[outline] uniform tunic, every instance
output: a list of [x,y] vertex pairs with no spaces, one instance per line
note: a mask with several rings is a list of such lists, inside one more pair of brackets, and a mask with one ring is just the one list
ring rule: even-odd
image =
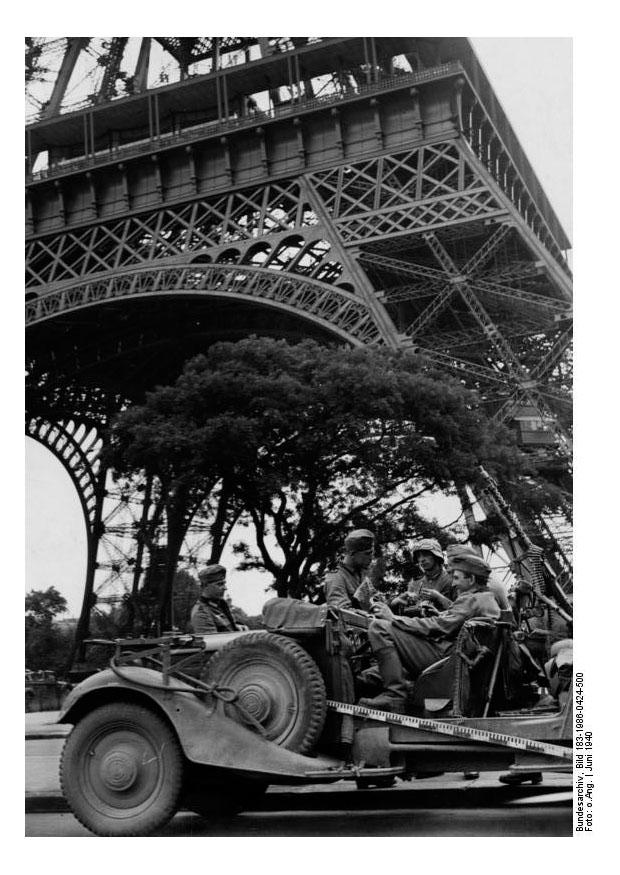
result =
[[196,634],[208,634],[217,632],[236,631],[237,627],[227,602],[222,599],[205,599],[201,597],[192,608],[190,619],[190,631]]
[[414,679],[428,666],[443,658],[452,647],[460,629],[467,620],[476,617],[500,618],[500,610],[492,593],[485,589],[462,594],[452,603],[448,609],[432,617],[411,618],[395,616],[393,620],[374,620],[370,625],[368,632],[370,643],[374,651],[386,647],[395,647],[403,665]]
[[452,601],[453,597],[453,581],[451,575],[442,567],[440,572],[432,577],[426,574],[422,577],[411,581],[408,585],[408,592],[413,595],[419,596],[421,589],[426,588],[435,590]]
[[356,607],[366,611],[370,611],[370,600],[375,591],[371,583],[362,579],[361,574],[349,568],[345,564],[341,563],[335,572],[328,573],[325,578],[325,591],[326,603],[331,607],[349,609]]

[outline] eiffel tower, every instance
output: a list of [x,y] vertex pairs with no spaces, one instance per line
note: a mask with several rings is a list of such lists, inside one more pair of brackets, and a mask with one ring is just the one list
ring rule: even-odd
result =
[[[184,360],[218,339],[238,339],[250,333],[417,350],[479,392],[489,415],[516,428],[523,442],[564,478],[570,453],[571,275],[566,257],[570,244],[467,38],[280,37],[70,38],[26,40],[27,91],[35,110],[26,125],[26,239],[27,434],[48,447],[65,466],[78,492],[88,530],[88,557],[82,622],[87,615],[103,543],[113,527],[106,516],[107,478],[99,460],[101,430],[121,405],[179,373]],[[132,559],[134,577],[143,571],[142,544]],[[88,93],[72,104],[80,76],[87,79]],[[35,97],[47,85],[45,100]]]

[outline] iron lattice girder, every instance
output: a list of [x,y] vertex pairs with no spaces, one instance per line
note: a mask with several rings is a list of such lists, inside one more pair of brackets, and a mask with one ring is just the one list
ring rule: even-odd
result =
[[[573,310],[564,302],[556,299],[491,282],[481,277],[477,277],[470,283],[479,292],[490,297],[494,297],[518,304],[525,304],[537,309],[549,311],[565,318],[570,318]],[[386,303],[398,303],[415,300],[435,295],[439,285],[445,286],[445,276],[436,270],[438,278],[423,285],[415,284],[391,287],[377,292],[380,299]],[[418,272],[416,265],[412,265],[409,275],[414,275],[418,274],[428,280],[427,268],[421,267]],[[367,259],[366,254],[362,254],[359,259],[367,262],[374,261],[373,257]]]
[[[563,331],[552,346],[530,371],[530,377],[533,383],[540,383],[558,363],[572,342],[572,326]],[[496,418],[508,419],[522,403],[524,399],[529,400],[528,392],[521,390],[512,398],[508,400],[496,413]],[[551,393],[558,400],[564,400],[560,394]]]
[[552,347],[536,365],[531,370],[530,375],[535,379],[540,379],[547,375],[559,361],[572,342],[572,325],[562,332]]
[[247,37],[155,37],[158,43],[182,65],[192,64],[213,56],[217,44],[217,51],[222,53],[227,52],[239,51],[249,47],[255,43],[255,39]]
[[26,434],[30,437],[50,450],[61,463],[67,472],[73,483],[80,500],[86,524],[92,535],[97,513],[97,473],[100,467],[99,454],[101,447],[101,439],[96,429],[92,426],[84,426],[74,421],[54,423],[42,417],[35,416],[26,418]]
[[443,227],[482,218],[486,219],[508,215],[506,209],[502,206],[487,183],[478,173],[473,161],[468,161],[453,139],[439,144],[424,144],[394,155],[384,155],[346,164],[328,171],[310,173],[309,178],[322,199],[338,233],[346,245],[389,238],[402,234],[420,233],[426,229]]
[[[458,330],[444,330],[433,332],[432,336],[425,338],[424,343],[427,347],[452,351],[469,347],[474,347],[478,350],[488,344],[488,336],[477,327],[465,328]],[[553,323],[547,326],[541,326],[540,322],[536,322],[522,318],[514,318],[503,330],[504,337],[508,340],[522,338],[527,338],[540,335],[551,330],[557,330]]]
[[481,266],[505,237],[509,230],[506,225],[500,225],[491,236],[469,260],[460,272],[443,246],[432,232],[426,232],[423,236],[435,256],[444,269],[444,283],[447,275],[447,283],[434,299],[406,330],[407,334],[413,338],[435,318],[448,302],[454,293],[456,286],[461,284]]
[[[454,128],[462,137],[467,151],[493,180],[496,186],[518,211],[521,219],[558,262],[566,273],[566,264],[556,240],[567,246],[568,242],[549,206],[542,190],[522,150],[501,110],[467,40],[439,40],[449,47],[447,57],[455,59],[436,68],[419,71],[405,76],[382,79],[357,86],[360,93],[353,94],[357,100],[362,96],[361,92],[368,84],[377,94],[386,89],[411,87],[411,83],[427,84],[448,76],[455,83],[454,110],[458,124]],[[174,50],[195,40],[207,40],[216,38],[162,38],[179,42],[170,47]],[[360,38],[346,38],[339,41],[351,47],[367,40]],[[285,55],[295,51],[295,41],[287,41]],[[316,48],[306,46],[302,52],[324,52],[320,45]],[[232,71],[231,75],[244,75],[242,63],[241,70]],[[330,42],[332,52],[338,41],[331,38]],[[115,125],[103,124],[103,130],[110,130]],[[298,106],[299,111],[303,111],[305,102],[301,100]],[[209,74],[204,80],[214,79],[215,74]],[[231,123],[238,124],[238,119],[232,119]],[[291,64],[289,58],[284,63]],[[222,118],[220,124],[227,120]]]
[[[379,227],[383,236],[420,231],[430,224],[442,226],[491,215],[505,214],[505,210],[499,210],[486,184],[472,185],[473,177],[453,141],[433,146],[421,146],[391,155],[385,155],[346,165],[324,174],[310,174],[309,178],[343,241],[373,239],[373,228]],[[142,228],[151,241],[151,252],[144,258],[153,258],[156,244],[170,256],[202,244],[208,248],[237,239],[247,239],[283,227],[282,209],[276,204],[283,200],[287,228],[299,227],[304,225],[304,205],[300,202],[298,178],[252,187],[190,204],[172,205],[101,225],[54,235],[46,241],[39,238],[29,246],[28,261],[35,282],[52,282],[75,277],[75,270],[71,274],[70,248],[63,257],[62,246],[68,240],[81,241],[89,253],[93,252],[107,229],[117,228],[117,245],[127,250],[118,257],[128,260],[136,246],[135,230]],[[184,224],[187,239],[162,239],[161,234],[172,221]],[[57,271],[51,276],[35,265],[46,257],[54,260],[57,268],[66,268],[60,277]],[[351,236],[340,222],[341,213],[359,223],[359,233]],[[380,203],[380,208],[367,215],[358,208],[369,198]],[[349,193],[354,185],[363,187],[363,194],[356,198]],[[109,268],[119,266],[119,262],[111,265],[109,253],[105,258]],[[201,228],[206,226],[214,231],[201,234]],[[82,275],[93,270],[87,262]],[[468,186],[472,191],[459,190],[458,185]],[[397,170],[403,176],[392,177]],[[352,178],[342,182],[348,173]]]
[[[526,396],[515,391],[513,382],[505,371],[467,359],[458,357],[451,352],[423,345],[411,345],[411,349],[437,365],[447,369],[455,376],[464,378],[468,384],[473,384],[478,391],[483,393],[483,400],[497,402],[500,406],[494,416],[496,420],[504,422],[509,421],[517,408],[527,402]],[[538,391],[541,397],[566,408],[572,409],[572,398],[568,395],[554,390],[548,386],[538,386]],[[493,387],[502,387],[502,391],[495,391]],[[507,393],[510,397],[506,398]]]
[[506,373],[499,370],[457,357],[449,353],[423,345],[419,345],[405,341],[404,346],[418,352],[429,360],[458,374],[463,373],[484,383],[500,384],[511,390],[512,385]]
[[[100,270],[107,270],[147,263],[160,258],[183,257],[224,247],[255,245],[275,234],[309,234],[318,221],[301,195],[299,179],[256,186],[175,207],[171,206],[117,219],[113,221],[30,241],[27,250],[27,287],[74,280]],[[321,237],[317,229],[314,239]]]
[[258,301],[269,306],[278,307],[307,318],[355,345],[380,343],[382,339],[372,313],[360,298],[344,290],[284,272],[236,265],[208,265],[197,264],[137,269],[95,279],[50,292],[26,304],[26,325],[35,325],[46,320],[56,318],[59,314],[124,298],[135,298],[150,295],[198,294]]
[[[466,277],[461,275],[446,249],[432,232],[424,236],[443,267],[451,272],[452,276],[460,278],[457,286],[459,293],[469,307],[472,313],[500,355],[516,391],[522,393],[539,412],[543,420],[547,420],[551,423],[564,451],[570,452],[570,440],[536,387],[536,381],[530,380],[512,349],[483,307],[470,287]],[[497,418],[506,419],[505,413]]]

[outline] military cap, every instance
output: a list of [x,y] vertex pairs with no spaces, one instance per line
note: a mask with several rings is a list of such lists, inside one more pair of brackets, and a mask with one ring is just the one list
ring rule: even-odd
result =
[[455,543],[454,544],[450,544],[446,547],[445,552],[448,558],[460,554],[474,555],[479,556],[478,552],[471,546],[467,544]]
[[198,576],[200,582],[203,586],[226,577],[227,570],[224,566],[217,564],[211,564],[213,565],[208,565],[199,572]]
[[347,534],[344,540],[344,546],[347,551],[352,552],[368,550],[372,548],[374,543],[374,535],[371,531],[363,529],[355,530]]
[[461,571],[467,574],[473,574],[485,578],[489,577],[491,569],[488,563],[480,557],[473,553],[463,552],[450,557],[450,564],[452,569]]
[[480,555],[472,546],[464,544],[451,544],[446,547],[447,566],[452,567],[454,558],[456,556],[472,556],[479,557]]
[[442,549],[438,541],[434,539],[424,539],[412,542],[410,549],[411,554],[414,558],[416,553],[423,551],[429,552],[443,562],[444,561],[444,557]]

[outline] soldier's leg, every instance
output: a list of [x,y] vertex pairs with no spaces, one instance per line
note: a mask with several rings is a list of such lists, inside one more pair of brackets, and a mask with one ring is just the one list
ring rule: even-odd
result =
[[381,620],[372,620],[368,630],[369,640],[376,657],[384,688],[384,692],[373,698],[361,698],[359,704],[367,707],[399,713],[404,713],[406,689],[402,665],[392,638],[392,626],[391,621]]
[[416,680],[421,673],[432,664],[442,659],[450,648],[450,644],[436,642],[399,628],[392,628],[391,637],[400,659],[412,679]]

